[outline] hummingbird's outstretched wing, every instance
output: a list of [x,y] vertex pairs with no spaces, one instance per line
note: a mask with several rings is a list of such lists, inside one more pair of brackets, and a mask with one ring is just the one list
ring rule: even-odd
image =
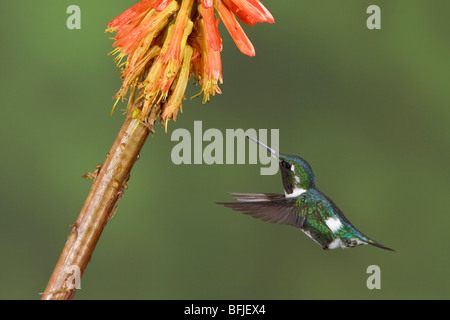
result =
[[232,209],[262,220],[275,223],[291,225],[300,228],[302,228],[304,221],[304,216],[302,216],[300,208],[294,206],[296,199],[292,198],[286,198],[284,194],[262,193],[257,194],[251,193],[232,193],[231,195],[236,198],[239,202],[227,203],[216,203],[223,205]]

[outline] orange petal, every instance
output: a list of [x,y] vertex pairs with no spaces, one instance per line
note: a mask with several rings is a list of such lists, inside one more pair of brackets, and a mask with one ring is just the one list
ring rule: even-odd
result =
[[219,87],[218,88],[218,83],[223,83],[222,73],[222,69],[220,53],[219,51],[214,51],[210,48],[208,48],[207,59],[205,68],[205,72],[207,76],[206,78],[202,79],[202,88],[204,95],[203,99],[203,103],[209,102],[210,95],[215,95],[215,93],[222,93]]
[[115,47],[119,47],[123,53],[129,54],[136,49],[140,42],[146,35],[152,31],[153,26],[157,20],[158,16],[159,15],[155,15],[144,21],[138,26],[131,30],[125,35],[122,35],[119,39],[118,37],[114,45]]
[[241,52],[249,56],[254,56],[255,52],[254,47],[237,21],[235,17],[228,7],[223,4],[221,0],[217,0],[216,4],[216,8],[219,14],[219,15],[228,31],[233,39],[235,43]]
[[[169,61],[163,77],[160,82],[160,90],[164,96],[167,96],[170,87],[175,79],[180,67],[180,63],[174,63],[173,61]],[[187,24],[183,32],[183,37],[182,37],[180,49],[182,53],[185,52],[186,45],[187,39],[191,32],[193,28],[193,23],[189,18]],[[183,58],[183,53],[180,57],[180,62]],[[190,56],[189,59],[190,62]]]
[[211,8],[213,5],[213,0],[202,0],[202,7],[205,8]]
[[164,110],[162,115],[162,119],[168,120],[172,117],[176,120],[177,113],[180,106],[186,90],[187,85],[190,75],[190,70],[191,58],[193,53],[193,49],[187,45],[185,48],[183,56],[183,60],[180,73],[179,73],[176,84],[174,88],[171,96]]
[[184,0],[181,5],[180,9],[179,9],[175,23],[173,32],[167,52],[164,58],[165,62],[172,60],[178,63],[180,62],[181,41],[183,36],[184,30],[186,27],[189,16],[190,11],[194,0]]
[[159,12],[163,10],[167,7],[167,5],[171,3],[174,0],[157,0],[155,4],[153,6],[154,9]]
[[211,48],[208,43],[205,36],[205,25],[203,19],[198,20],[197,36],[195,39],[196,48],[192,58],[192,69],[195,76],[202,87],[202,89],[199,94],[203,93],[203,103],[206,103],[209,99],[211,95],[215,95],[215,93],[221,93],[221,91],[217,84],[223,82],[222,75],[222,66],[221,62],[220,51],[216,51]]
[[258,22],[266,22],[267,19],[264,11],[260,10],[259,6],[255,7],[253,4],[246,0],[222,0],[227,7],[243,22],[248,25],[252,25],[252,26]]
[[205,33],[208,44],[213,50],[218,51],[222,51],[222,40],[219,33],[217,25],[214,18],[214,10],[212,7],[208,8],[203,7],[201,11],[202,13],[204,25]]
[[[149,12],[141,23],[127,33],[122,32],[120,38],[118,33],[114,47],[119,47],[121,52],[127,54],[131,54],[136,50],[140,50],[142,54],[143,54],[151,43],[152,39],[168,23],[169,19],[175,11],[179,8],[178,4],[175,0],[167,6],[163,11],[157,12],[153,9]],[[145,38],[145,43],[141,42]]]
[[125,11],[120,15],[108,23],[108,28],[114,28],[127,23],[132,20],[138,15],[149,8],[154,4],[156,0],[143,0]]
[[271,13],[264,7],[260,1],[256,0],[248,0],[248,1],[261,11],[264,15],[266,20],[263,22],[274,23],[275,21]]

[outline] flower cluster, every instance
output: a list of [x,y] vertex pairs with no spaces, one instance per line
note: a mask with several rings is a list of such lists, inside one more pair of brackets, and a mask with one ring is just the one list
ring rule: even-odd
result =
[[127,10],[109,23],[107,31],[116,33],[113,53],[118,66],[120,67],[123,84],[115,96],[116,102],[129,96],[128,111],[136,98],[143,100],[139,112],[133,112],[134,117],[152,127],[154,122],[159,119],[164,123],[172,118],[176,120],[177,113],[181,106],[188,80],[193,75],[200,85],[204,104],[211,96],[221,92],[218,84],[223,82],[221,60],[222,42],[217,25],[222,21],[241,52],[250,56],[255,56],[254,47],[243,31],[236,18],[248,25],[253,25],[259,22],[274,22],[272,15],[258,0],[143,0]]

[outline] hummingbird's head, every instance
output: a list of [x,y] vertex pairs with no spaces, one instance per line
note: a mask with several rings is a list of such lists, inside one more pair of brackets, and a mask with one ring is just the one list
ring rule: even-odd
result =
[[303,159],[297,156],[280,154],[254,138],[247,136],[249,139],[254,141],[264,147],[278,160],[282,176],[282,179],[286,197],[296,197],[311,188],[315,186],[314,176],[310,165]]
[[310,166],[305,160],[297,156],[289,155],[278,154],[279,164],[282,176],[282,179],[286,197],[296,197],[311,188],[315,186],[314,175]]

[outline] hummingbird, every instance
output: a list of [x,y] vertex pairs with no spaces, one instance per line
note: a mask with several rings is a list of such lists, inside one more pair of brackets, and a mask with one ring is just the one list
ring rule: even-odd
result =
[[278,160],[285,194],[263,193],[234,193],[230,194],[239,202],[225,203],[217,203],[251,216],[269,222],[290,225],[298,228],[324,249],[349,248],[367,244],[391,251],[396,251],[371,239],[363,234],[352,225],[333,201],[316,187],[314,175],[310,165],[300,157],[292,155],[285,155],[277,152],[254,138],[247,136],[247,138],[259,144],[265,148]]

